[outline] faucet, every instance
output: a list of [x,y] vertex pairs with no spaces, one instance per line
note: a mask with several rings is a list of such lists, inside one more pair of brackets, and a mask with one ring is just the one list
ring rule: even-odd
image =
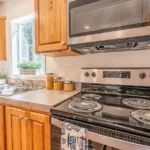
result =
[[17,78],[8,78],[6,79],[11,79],[12,80],[19,84],[23,84],[21,85],[24,86],[26,85],[24,81],[19,78],[20,77],[14,76]]
[[28,81],[31,83],[31,86],[33,89],[34,85],[32,80],[31,80]]

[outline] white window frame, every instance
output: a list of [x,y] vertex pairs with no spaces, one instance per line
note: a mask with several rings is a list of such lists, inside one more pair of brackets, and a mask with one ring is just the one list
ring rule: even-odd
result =
[[[22,35],[16,34],[16,32],[19,32],[20,34],[23,33],[18,31],[21,30],[21,25],[32,22],[36,23],[35,22],[35,18],[34,20],[35,16],[33,12],[32,14],[30,14],[26,16],[21,17],[12,21],[11,23],[11,27],[12,37],[11,35],[12,39],[11,37],[12,43],[12,63],[13,71],[13,75],[18,76],[23,76],[19,74],[18,69],[16,66],[17,66],[18,61],[15,60],[19,60],[19,62],[21,62],[23,61],[18,59],[22,58],[21,53],[19,46],[22,44],[20,43],[19,45],[19,41],[20,42],[22,41],[18,39],[22,39],[18,37]],[[40,77],[45,76],[46,68],[46,57],[45,60],[44,73],[41,75],[33,75],[36,76]],[[33,23],[33,33],[35,36],[35,27]],[[32,36],[33,37],[34,45],[34,49],[36,48],[35,45],[35,40],[34,38],[36,37]],[[17,58],[18,54],[17,56],[18,51],[20,56],[18,57],[20,58]],[[31,77],[31,75],[24,75],[27,76]],[[15,28],[15,32],[14,30]],[[14,54],[16,55],[13,55]]]

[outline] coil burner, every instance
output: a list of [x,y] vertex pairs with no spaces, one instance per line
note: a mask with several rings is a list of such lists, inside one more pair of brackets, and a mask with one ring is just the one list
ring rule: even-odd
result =
[[131,115],[132,117],[140,122],[147,124],[150,124],[150,111],[146,110],[136,110],[138,111],[131,112]]
[[123,105],[124,104],[131,107],[139,109],[144,109],[145,111],[145,109],[149,110],[150,108],[150,100],[143,99],[139,98],[125,98],[127,99],[123,99],[122,103],[123,101]]
[[89,113],[93,113],[101,110],[102,109],[102,105],[94,101],[84,100],[81,101],[79,102],[80,101],[76,102],[71,102],[69,105],[69,107],[70,109],[75,111],[76,112]]
[[83,99],[90,100],[88,99],[94,100],[98,100],[102,98],[102,96],[98,94],[86,93],[82,95],[82,99]]

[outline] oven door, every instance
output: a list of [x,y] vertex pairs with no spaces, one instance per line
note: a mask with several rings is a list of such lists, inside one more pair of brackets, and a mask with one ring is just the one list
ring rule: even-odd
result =
[[[94,42],[98,42],[104,40],[112,40],[112,36],[114,39],[119,38],[125,38],[130,37],[143,36],[143,34],[150,35],[150,31],[149,34],[147,29],[150,29],[150,5],[150,1],[148,0],[68,0],[68,34],[69,32],[68,39],[68,44],[71,45],[85,43]],[[121,31],[124,30],[127,32],[118,33],[117,31]],[[149,27],[149,28],[145,29],[145,26]],[[140,26],[141,30],[140,32],[139,28]],[[108,34],[103,34],[106,33]]]
[[[90,150],[101,150],[102,146],[106,146],[111,147],[118,149],[125,150],[149,150],[150,148],[149,146],[142,145],[140,144],[134,143],[127,141],[121,140],[121,136],[126,136],[127,139],[128,137],[129,136],[119,134],[120,133],[116,131],[114,134],[116,133],[116,135],[118,134],[118,138],[120,135],[120,139],[118,139],[103,135],[99,134],[98,131],[102,130],[102,128],[100,129],[99,127],[99,129],[93,126],[93,128],[96,132],[87,131],[86,136],[86,138],[90,141],[89,144],[90,144],[89,147]],[[52,150],[60,150],[61,148],[61,134],[62,122],[65,121],[72,123],[76,125],[82,124],[82,127],[91,128],[88,124],[82,122],[70,120],[70,121],[65,119],[61,117],[52,116],[51,119],[51,140]],[[136,137],[131,137],[131,135],[130,134],[129,138],[134,140],[138,142],[138,138],[137,140]],[[104,132],[107,132],[104,130],[100,132],[102,132],[105,134]],[[110,132],[109,130],[108,132]]]

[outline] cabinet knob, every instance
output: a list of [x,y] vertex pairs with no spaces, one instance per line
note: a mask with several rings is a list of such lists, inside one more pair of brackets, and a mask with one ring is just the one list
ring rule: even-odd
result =
[[20,120],[24,118],[21,116],[18,117],[19,121]]
[[25,121],[27,121],[31,118],[27,117],[26,116]]
[[60,43],[63,45],[65,45],[65,42],[63,41]]

